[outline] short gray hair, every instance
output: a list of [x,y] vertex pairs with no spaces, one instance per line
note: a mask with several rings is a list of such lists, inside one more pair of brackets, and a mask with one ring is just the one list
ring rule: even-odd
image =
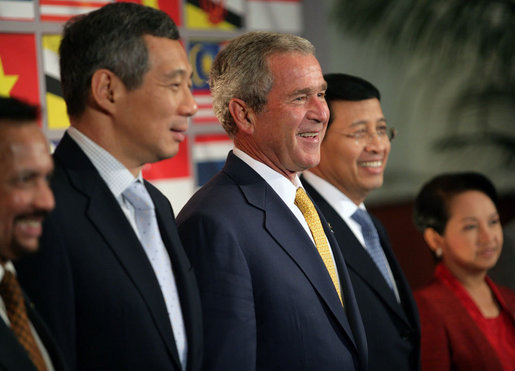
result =
[[213,108],[216,116],[230,137],[234,137],[237,132],[237,127],[229,111],[229,103],[231,99],[236,98],[243,100],[248,106],[256,112],[260,112],[267,103],[267,96],[273,85],[273,78],[267,62],[269,57],[274,54],[289,53],[297,53],[314,56],[315,48],[309,41],[296,35],[271,32],[249,32],[230,41],[225,48],[220,51],[216,57],[210,71],[209,83],[213,100]]

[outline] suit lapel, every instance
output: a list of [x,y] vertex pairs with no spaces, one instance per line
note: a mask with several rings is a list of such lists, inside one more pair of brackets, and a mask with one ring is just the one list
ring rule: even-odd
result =
[[188,350],[188,369],[193,368],[195,360],[201,357],[194,354],[201,350],[196,346],[201,343],[201,339],[197,337],[202,331],[200,324],[201,319],[200,315],[196,316],[200,306],[200,301],[195,295],[197,289],[195,281],[192,281],[193,274],[191,264],[185,253],[177,231],[175,219],[170,204],[166,203],[161,200],[153,187],[146,184],[155,206],[158,223],[162,238],[170,257],[176,282],[187,336]]
[[80,192],[84,194],[90,201],[86,212],[86,216],[104,238],[107,245],[112,251],[146,303],[147,307],[153,318],[156,326],[164,341],[177,367],[181,367],[168,314],[158,282],[152,267],[135,233],[118,203],[103,180],[89,160],[77,145],[69,136],[65,135],[55,153],[56,160],[64,164],[64,168],[68,173],[71,184]]
[[50,358],[55,370],[65,370],[64,358],[51,335],[49,330],[43,321],[35,310],[32,302],[25,295],[25,299],[28,317],[50,357]]
[[[348,267],[365,282],[398,317],[409,325],[410,323],[403,310],[397,301],[395,296],[377,267],[371,258],[345,222],[334,209],[308,182],[304,181],[304,185],[319,207],[330,225],[336,238],[340,243],[341,251]],[[397,275],[391,263],[391,255],[387,253],[383,239],[381,239],[381,243],[393,272],[395,278]],[[403,300],[403,295],[400,299]]]
[[265,214],[265,228],[278,244],[296,263],[318,293],[354,345],[355,341],[352,335],[352,331],[340,301],[330,277],[326,272],[325,266],[313,243],[302,226],[281,199],[265,181],[242,161],[231,153],[228,157],[224,171],[239,184],[243,193],[250,204],[262,210]]

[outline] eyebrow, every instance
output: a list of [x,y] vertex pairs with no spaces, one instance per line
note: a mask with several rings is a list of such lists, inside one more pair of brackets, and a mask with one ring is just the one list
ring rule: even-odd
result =
[[[472,216],[466,216],[461,219],[461,221],[469,221],[467,220],[477,221],[478,219],[476,217]],[[495,212],[491,214],[487,217],[490,218],[499,217],[499,213],[497,212]]]
[[[170,72],[165,73],[164,76],[169,79],[172,79],[179,76],[181,77],[185,77],[187,74],[186,70],[182,69],[178,69]],[[189,77],[191,78],[193,74],[193,72],[192,72]]]
[[[362,125],[366,125],[370,122],[368,121],[361,120],[359,121],[353,122],[350,126],[351,128],[354,127]],[[383,123],[387,124],[387,120],[384,117],[376,121],[376,125],[378,123]]]

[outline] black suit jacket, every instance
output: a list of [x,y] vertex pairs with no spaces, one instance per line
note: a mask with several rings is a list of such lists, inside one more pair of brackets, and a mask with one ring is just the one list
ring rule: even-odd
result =
[[[180,363],[166,306],[154,271],[135,233],[115,198],[90,161],[74,141],[66,133],[54,153],[55,169],[52,186],[56,199],[56,208],[45,221],[39,252],[18,265],[18,275],[23,286],[34,301],[48,324],[72,369],[119,370],[180,370]],[[202,346],[200,302],[194,273],[177,234],[174,216],[169,202],[154,186],[144,182],[154,203],[161,235],[171,260],[183,312],[188,345],[188,370],[196,370],[200,367]]]
[[322,221],[335,254],[346,310],[342,306],[323,262],[313,243],[295,216],[263,178],[237,157],[230,152],[223,170],[197,192],[183,208],[177,218],[179,233],[197,273],[203,308],[205,335],[205,369],[246,371],[255,370],[366,370],[366,339],[347,271],[341,255],[326,223]]
[[[11,329],[2,318],[0,321],[0,370],[7,371],[37,371],[24,347],[20,343]],[[55,342],[46,326],[33,307],[33,303],[25,296],[25,301],[28,317],[42,342],[50,357],[52,363],[56,371],[66,370],[63,357],[61,353],[58,349]]]
[[344,221],[330,204],[310,185],[306,179],[302,179],[303,184],[326,218],[334,233],[346,262],[354,289],[366,332],[369,354],[369,370],[420,370],[420,326],[418,312],[409,285],[393,252],[386,232],[379,220],[371,215],[379,235],[380,241],[394,277],[402,304],[398,303],[393,293],[370,256]]

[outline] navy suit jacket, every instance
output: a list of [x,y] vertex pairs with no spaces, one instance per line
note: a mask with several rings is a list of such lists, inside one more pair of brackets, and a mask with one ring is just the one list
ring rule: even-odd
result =
[[385,230],[379,220],[371,215],[373,221],[378,232],[382,247],[389,264],[399,292],[401,304],[397,302],[395,296],[370,256],[366,251],[345,222],[334,209],[307,181],[302,180],[307,191],[321,210],[331,227],[338,242],[348,268],[367,336],[370,370],[420,370],[420,325],[417,308],[410,287],[394,254]]
[[[27,352],[18,340],[13,332],[3,319],[0,319],[0,370],[7,371],[37,371]],[[51,359],[51,361],[56,371],[64,370],[66,369],[63,358],[47,328],[33,307],[33,303],[25,297],[26,308],[29,319],[46,349]]]
[[365,370],[367,361],[366,339],[348,275],[336,242],[324,220],[324,228],[334,252],[345,302],[345,311],[323,262],[313,243],[293,214],[266,181],[235,155],[230,152],[223,170],[198,191],[183,208],[177,218],[179,233],[196,271],[202,300],[204,324],[204,369],[209,370]]
[[[45,221],[39,253],[24,260],[16,267],[20,281],[51,329],[71,369],[120,370],[181,370],[180,364],[170,321],[160,287],[151,265],[134,231],[115,198],[88,158],[69,136],[65,135],[54,153],[55,169],[52,186],[56,199],[56,208]],[[177,234],[173,212],[167,199],[154,186],[144,182],[154,203],[160,231],[172,263],[184,317],[188,348],[188,370],[198,370],[201,363],[202,339],[200,301],[194,273]]]

